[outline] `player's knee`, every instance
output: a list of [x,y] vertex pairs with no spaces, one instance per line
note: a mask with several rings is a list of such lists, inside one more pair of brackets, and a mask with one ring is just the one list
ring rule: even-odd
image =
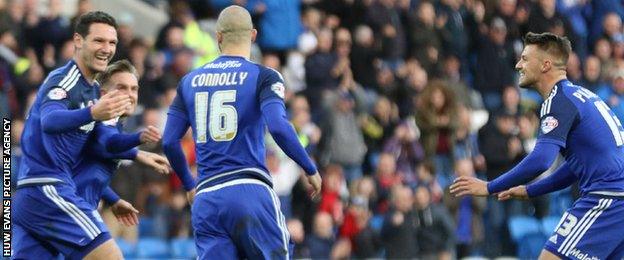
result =
[[103,243],[97,247],[84,257],[85,260],[102,260],[106,259],[117,260],[124,259],[120,249],[116,244],[113,239],[109,239],[109,240]]
[[560,260],[561,258],[549,251],[545,249],[543,249],[539,257],[539,260]]

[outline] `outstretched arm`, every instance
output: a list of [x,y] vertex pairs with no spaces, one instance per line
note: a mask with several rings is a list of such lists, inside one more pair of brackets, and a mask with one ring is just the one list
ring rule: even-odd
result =
[[527,156],[514,168],[489,183],[473,177],[464,176],[458,177],[450,187],[451,193],[457,196],[468,195],[485,196],[491,194],[500,192],[521,184],[527,183],[549,168],[556,158],[560,150],[560,146],[551,142],[546,141],[538,142],[534,150]]
[[535,178],[548,169],[558,156],[561,147],[551,142],[538,142],[532,152],[528,155],[515,167],[506,173],[488,183],[488,190],[489,194],[497,193],[520,184],[524,184]]
[[577,179],[576,175],[571,171],[566,162],[554,172],[545,178],[528,185],[527,186],[523,185],[517,186],[502,192],[498,196],[499,200],[506,200],[514,198],[526,199],[543,195],[552,192],[563,189],[574,183]]
[[176,116],[175,114],[169,113],[165,128],[163,139],[163,150],[171,165],[171,166],[183,184],[184,188],[188,191],[194,190],[195,182],[192,176],[180,143],[189,126],[189,123],[187,119]]

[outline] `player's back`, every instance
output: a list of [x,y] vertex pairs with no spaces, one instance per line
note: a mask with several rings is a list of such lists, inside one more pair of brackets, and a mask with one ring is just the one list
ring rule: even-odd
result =
[[79,160],[82,149],[88,138],[90,132],[94,126],[93,122],[71,131],[65,133],[49,134],[42,131],[41,118],[42,108],[50,102],[61,102],[69,109],[79,109],[91,105],[98,97],[98,87],[89,85],[82,75],[76,63],[72,60],[65,65],[51,72],[38,91],[35,101],[29,112],[25,123],[24,132],[22,136],[23,159],[18,179],[45,178],[53,178],[65,181],[71,180],[71,170]]
[[[604,102],[596,95],[587,89],[574,85],[568,81],[563,81],[556,85],[560,90],[561,94],[555,94],[551,104],[553,107],[557,103],[560,109],[566,110],[566,103],[570,107],[564,112],[577,118],[571,122],[572,126],[567,137],[566,147],[563,151],[566,161],[577,176],[583,194],[589,192],[612,191],[620,192],[624,191],[624,130],[618,119]],[[542,132],[546,124],[556,128],[558,123],[556,117],[546,117],[542,122]]]
[[[198,167],[198,176],[199,182],[216,180],[220,183],[235,178],[240,178],[239,174],[248,174],[271,183],[271,178],[264,165],[265,155],[264,139],[265,125],[261,110],[261,104],[276,95],[283,97],[284,86],[280,83],[272,83],[266,84],[280,75],[275,71],[254,63],[242,57],[230,56],[221,56],[212,62],[187,74],[183,79],[178,89],[178,96],[183,104],[172,104],[172,110],[177,111],[183,110],[187,116],[193,130],[193,135],[196,145],[196,155]],[[176,106],[185,106],[181,109],[176,109]]]

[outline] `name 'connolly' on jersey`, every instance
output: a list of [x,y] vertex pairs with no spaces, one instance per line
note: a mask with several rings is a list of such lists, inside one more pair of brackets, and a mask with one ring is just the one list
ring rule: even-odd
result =
[[245,80],[248,76],[248,72],[226,72],[224,73],[203,73],[193,76],[191,83],[192,87],[205,87],[222,86],[243,85]]

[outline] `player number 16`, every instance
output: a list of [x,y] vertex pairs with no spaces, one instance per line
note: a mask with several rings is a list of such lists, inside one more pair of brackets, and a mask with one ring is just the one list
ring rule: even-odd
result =
[[[207,129],[208,127],[211,139],[215,141],[229,141],[236,137],[238,125],[238,116],[236,108],[232,105],[226,103],[236,102],[236,90],[224,90],[214,92],[211,99],[209,101],[209,92],[199,92],[195,93],[195,119],[197,134],[196,132],[197,143],[206,143],[206,137]],[[209,107],[211,111],[207,111]]]

